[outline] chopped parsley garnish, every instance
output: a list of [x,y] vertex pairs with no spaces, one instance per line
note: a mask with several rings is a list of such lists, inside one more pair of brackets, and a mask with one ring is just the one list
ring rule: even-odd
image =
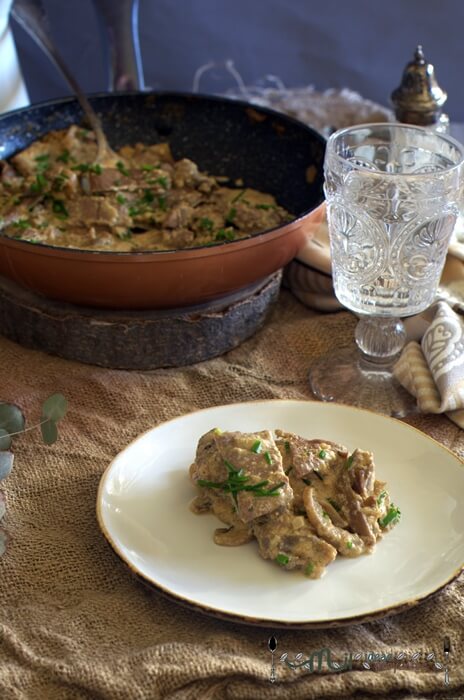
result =
[[227,224],[232,224],[235,218],[237,213],[237,209],[235,207],[231,207],[225,218],[226,225]]
[[124,163],[122,161],[118,161],[116,164],[116,166],[119,172],[123,175],[127,177],[129,176],[129,172],[126,167]]
[[60,173],[60,174],[56,176],[53,180],[52,184],[52,188],[58,190],[62,190],[63,186],[67,179],[70,179],[67,177],[69,176],[64,173]]
[[309,576],[313,573],[314,569],[314,565],[312,562],[308,562],[304,570],[304,574],[308,576]]
[[345,462],[345,467],[346,469],[350,469],[352,466],[354,458],[354,453],[350,455]]
[[346,543],[346,547],[349,549],[353,548],[353,544],[352,540],[348,540]]
[[116,197],[116,199],[117,203],[122,205],[126,203],[127,200],[126,199],[123,195],[119,194]]
[[83,173],[90,172],[97,175],[101,175],[103,171],[102,166],[97,163],[81,163],[72,167],[71,169]]
[[200,228],[203,230],[211,232],[213,228],[214,224],[214,223],[210,218],[206,217],[202,217],[199,221]]
[[250,484],[250,476],[245,475],[243,469],[238,469],[227,460],[223,460],[228,472],[228,476],[226,480],[222,482],[215,482],[199,479],[197,484],[202,487],[214,488],[219,489],[226,493],[230,493],[236,502],[237,500],[237,493],[241,491],[247,491],[252,492],[255,497],[272,497],[280,495],[280,488],[286,484],[281,482],[267,489],[269,481],[265,480],[254,484]]
[[275,209],[276,207],[276,205],[272,204],[256,204],[255,207],[257,209],[266,210]]
[[27,229],[31,226],[31,222],[27,219],[21,219],[14,222],[12,222],[12,227],[13,226],[22,230],[26,230]]
[[34,194],[38,194],[42,193],[46,186],[48,181],[45,177],[42,172],[38,172],[36,176],[35,181],[31,184],[30,189]]
[[389,509],[386,515],[378,521],[380,526],[380,527],[384,528],[393,523],[399,521],[401,516],[401,512],[399,508],[392,504]]
[[144,189],[144,193],[142,198],[141,199],[141,203],[144,204],[148,204],[152,203],[155,199],[155,195],[153,193],[150,189]]
[[35,160],[37,164],[36,169],[36,171],[41,173],[48,169],[50,165],[49,158],[50,158],[49,154],[43,154],[38,156],[37,157],[36,155]]
[[271,455],[269,451],[266,451],[264,454],[265,459],[268,464],[271,465],[272,463],[272,459]]
[[276,556],[275,560],[279,565],[284,566],[289,563],[289,558],[287,555],[280,553]]
[[158,206],[162,211],[166,211],[167,209],[167,204],[166,197],[162,196],[158,196]]
[[284,445],[285,447],[285,451],[288,453],[290,453],[291,449],[290,443],[289,441],[285,441]]
[[148,164],[146,165],[142,165],[141,168],[144,172],[145,171],[149,172],[157,168],[159,166],[153,165]]
[[325,459],[325,458],[327,454],[325,450],[323,449],[321,449],[318,454],[318,457],[321,459]]
[[69,216],[69,212],[67,210],[63,201],[62,200],[54,199],[52,205],[52,209],[55,214],[61,219],[66,218]]
[[387,494],[386,490],[382,491],[377,499],[377,505],[381,505],[382,501],[386,498]]
[[165,189],[167,189],[168,185],[168,181],[167,177],[163,176],[161,176],[157,178],[155,182]]
[[71,155],[70,157],[70,153],[68,149],[65,149],[57,158],[56,160],[65,164],[67,164],[69,162]]
[[262,444],[261,440],[256,440],[253,444],[251,448],[251,451],[257,454],[261,452],[262,448]]
[[232,231],[225,229],[219,229],[217,233],[216,232],[215,240],[227,240],[231,241],[235,239],[235,233]]

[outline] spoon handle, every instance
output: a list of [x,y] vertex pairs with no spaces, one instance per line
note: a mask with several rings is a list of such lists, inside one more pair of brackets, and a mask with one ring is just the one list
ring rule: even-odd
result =
[[20,25],[39,46],[62,75],[69,85],[76,96],[96,136],[99,155],[103,156],[109,148],[98,117],[87,98],[54,45],[50,36],[48,23],[41,0],[15,0],[10,13]]
[[139,40],[138,23],[139,0],[93,0],[93,4],[97,13],[102,32],[107,40],[110,56],[109,67],[109,90],[146,90],[145,86]]

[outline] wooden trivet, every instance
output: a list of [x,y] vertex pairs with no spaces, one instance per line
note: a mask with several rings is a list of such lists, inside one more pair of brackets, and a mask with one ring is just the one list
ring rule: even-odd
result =
[[10,280],[0,276],[0,333],[19,344],[68,359],[110,368],[145,370],[189,365],[218,356],[237,346],[257,331],[263,324],[270,306],[278,298],[281,276],[280,271],[248,288],[214,301],[189,308],[146,311],[108,310],[77,306],[44,298],[22,288]]

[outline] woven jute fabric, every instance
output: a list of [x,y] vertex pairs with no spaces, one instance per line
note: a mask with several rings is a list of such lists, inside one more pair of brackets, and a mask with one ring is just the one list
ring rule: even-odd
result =
[[[182,607],[140,583],[112,551],[98,529],[95,512],[96,492],[102,473],[117,453],[139,434],[165,420],[205,407],[249,400],[288,398],[312,399],[307,383],[307,371],[312,359],[334,347],[351,343],[356,320],[347,312],[323,315],[308,310],[284,290],[265,327],[236,349],[219,358],[187,368],[138,372],[109,370],[58,359],[0,338],[1,398],[21,405],[30,423],[39,419],[41,402],[53,392],[62,392],[69,400],[69,412],[60,425],[60,439],[51,447],[43,445],[36,430],[15,439],[15,469],[4,484],[8,505],[4,525],[11,536],[7,552],[0,562],[0,700],[258,700],[298,700],[318,698],[397,698],[464,697],[464,658],[462,654],[464,623],[464,580],[462,576],[431,600],[402,614],[366,624],[328,630],[294,631],[250,627],[222,621]],[[444,674],[428,663],[393,665],[377,663],[366,669],[359,662],[346,672],[292,672],[277,663],[277,682],[269,683],[271,657],[267,641],[273,633],[278,639],[278,653],[303,654],[326,647],[341,658],[351,650],[380,653],[429,652],[443,659],[443,635],[450,637],[452,652],[449,668],[449,685],[445,687]],[[464,452],[464,433],[443,415],[414,416],[407,420],[462,456]]]

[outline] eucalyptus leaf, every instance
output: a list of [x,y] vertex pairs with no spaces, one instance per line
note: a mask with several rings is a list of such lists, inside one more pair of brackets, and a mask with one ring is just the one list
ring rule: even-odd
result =
[[0,528],[0,557],[4,554],[6,550],[7,540],[7,536],[5,531]]
[[6,478],[10,473],[12,469],[14,460],[14,456],[11,452],[7,451],[0,451],[0,481]]
[[11,445],[12,440],[8,432],[8,431],[3,428],[0,428],[0,451],[7,450],[8,450]]
[[49,397],[44,403],[42,409],[42,417],[45,419],[49,419],[56,422],[63,418],[66,413],[67,407],[67,401],[65,397],[61,394],[57,393]]
[[58,437],[58,432],[56,424],[53,420],[50,419],[41,424],[41,429],[42,437],[45,443],[49,445],[54,443]]
[[5,514],[6,510],[6,503],[4,494],[0,490],[0,521],[1,521]]
[[5,429],[9,433],[23,432],[25,424],[25,418],[20,408],[14,404],[2,403],[0,406],[0,427]]

